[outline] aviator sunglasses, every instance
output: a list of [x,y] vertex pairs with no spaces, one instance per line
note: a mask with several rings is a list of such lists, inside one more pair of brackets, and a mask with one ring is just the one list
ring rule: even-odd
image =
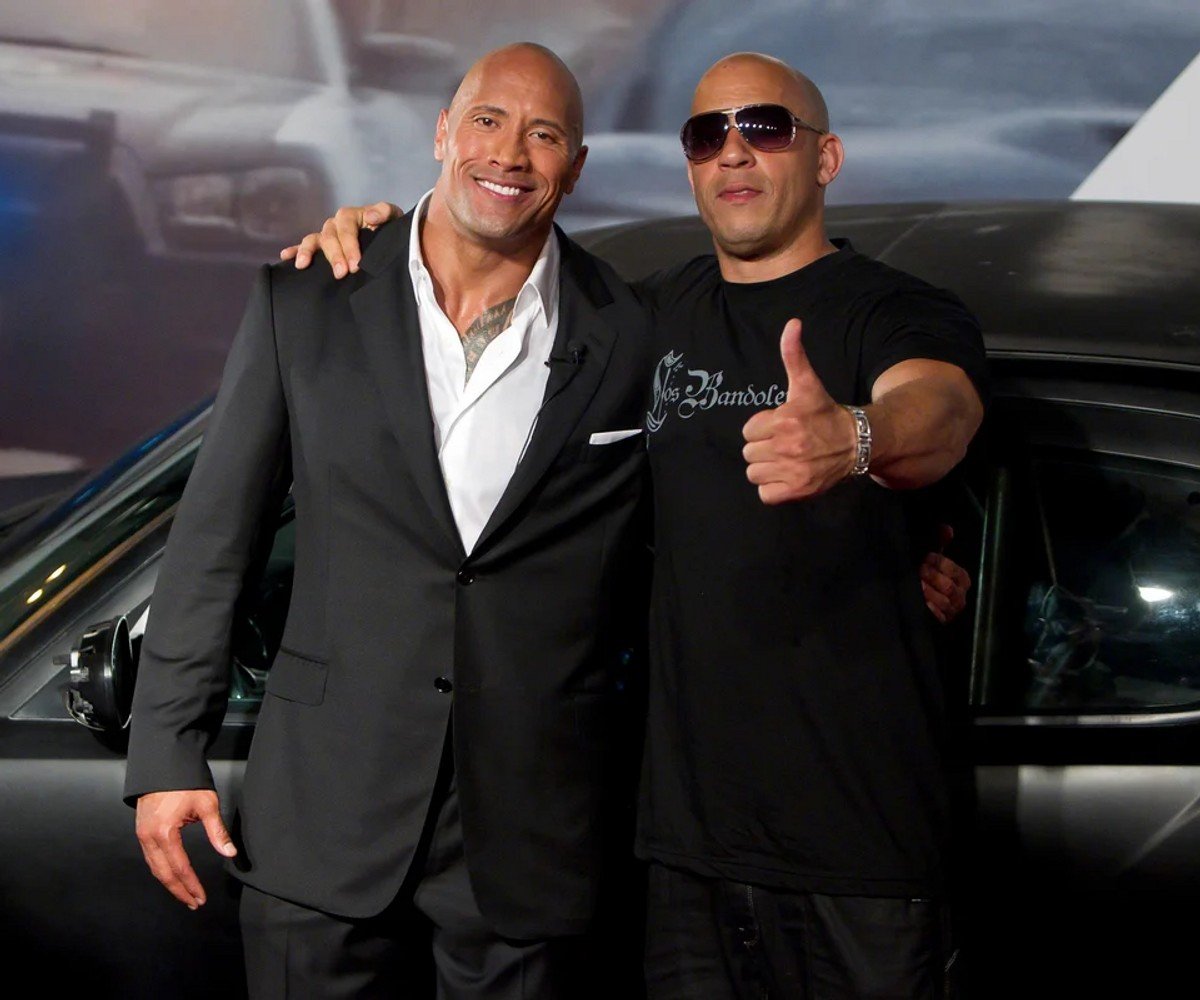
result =
[[790,147],[794,142],[798,126],[824,136],[828,130],[819,128],[792,113],[788,108],[777,104],[760,103],[700,113],[688,119],[681,129],[680,138],[686,157],[694,163],[706,161],[719,153],[724,145],[731,123],[750,146],[761,152],[780,152]]

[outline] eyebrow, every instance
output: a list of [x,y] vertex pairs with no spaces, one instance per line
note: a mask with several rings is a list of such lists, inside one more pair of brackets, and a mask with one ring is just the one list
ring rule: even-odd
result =
[[[511,114],[506,110],[496,106],[482,104],[471,107],[467,113],[485,112],[499,117],[508,118]],[[530,121],[530,125],[538,125],[552,128],[565,136],[569,134],[568,129],[558,122],[552,119],[542,118],[535,118]]]

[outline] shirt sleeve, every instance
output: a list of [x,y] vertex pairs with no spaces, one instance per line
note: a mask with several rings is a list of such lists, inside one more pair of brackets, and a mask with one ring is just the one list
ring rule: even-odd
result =
[[957,296],[946,290],[919,284],[893,291],[878,302],[868,318],[863,336],[861,371],[864,375],[863,397],[868,400],[875,381],[892,366],[905,360],[922,359],[941,361],[961,368],[971,380],[985,408],[989,398],[989,384],[983,339],[978,321]]

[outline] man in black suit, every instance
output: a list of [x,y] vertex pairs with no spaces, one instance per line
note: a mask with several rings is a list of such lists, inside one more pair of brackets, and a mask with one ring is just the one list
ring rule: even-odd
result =
[[[559,59],[539,46],[517,45],[489,54],[473,67],[437,126],[435,149],[442,175],[417,210],[373,238],[353,279],[338,283],[326,271],[263,267],[231,351],[205,440],[174,523],[142,649],[125,791],[149,867],[175,896],[194,909],[206,899],[179,839],[182,826],[198,820],[245,885],[242,910],[250,987],[254,996],[392,995],[433,953],[440,996],[579,997],[606,987],[586,951],[606,876],[607,845],[629,837],[610,790],[633,785],[609,773],[620,764],[620,723],[620,655],[645,617],[636,586],[645,462],[640,428],[649,355],[646,316],[622,281],[552,227],[553,212],[579,176],[586,154],[578,85]],[[237,848],[223,826],[205,754],[220,726],[227,699],[230,625],[242,583],[264,551],[289,486],[297,509],[295,577],[282,647],[272,668],[245,777]]]

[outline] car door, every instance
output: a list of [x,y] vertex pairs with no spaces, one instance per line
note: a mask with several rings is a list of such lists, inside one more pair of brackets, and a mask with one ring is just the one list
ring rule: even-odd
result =
[[[71,653],[90,626],[125,615],[137,651],[170,522],[199,444],[199,427],[191,426],[177,439],[115,475],[115,481],[87,486],[72,500],[81,506],[0,564],[0,800],[5,804],[0,824],[0,897],[5,949],[42,969],[67,971],[97,996],[240,996],[244,989],[236,911],[238,890],[197,826],[186,829],[184,841],[209,900],[197,913],[176,902],[149,874],[134,835],[134,812],[122,802],[125,735],[94,732],[73,719],[64,702]],[[290,498],[283,507],[270,559],[252,575],[234,626],[234,658],[230,706],[210,758],[227,820],[235,802],[266,674],[280,637],[290,594],[294,523]]]
[[1200,395],[1193,389],[1196,374],[1132,366],[1097,377],[1001,377],[984,462],[985,519],[970,689],[978,814],[977,836],[971,847],[971,898],[980,962],[987,970],[985,995],[1006,995],[1039,982],[1046,989],[1116,988],[1119,982],[1145,990],[1185,972],[1195,898],[1200,888],[1200,652]]

